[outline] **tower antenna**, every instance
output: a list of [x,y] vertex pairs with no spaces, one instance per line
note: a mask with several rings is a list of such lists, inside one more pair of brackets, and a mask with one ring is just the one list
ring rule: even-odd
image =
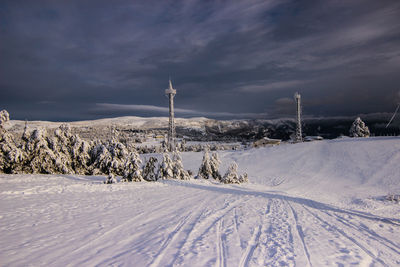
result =
[[296,102],[296,131],[295,142],[302,142],[302,135],[301,116],[301,95],[297,92],[294,94],[294,98]]
[[174,112],[174,97],[176,94],[176,89],[174,89],[172,85],[171,78],[169,78],[169,85],[168,89],[165,90],[165,94],[169,97],[169,125],[167,143],[168,141],[168,148],[170,152],[176,151],[175,150],[175,131]]

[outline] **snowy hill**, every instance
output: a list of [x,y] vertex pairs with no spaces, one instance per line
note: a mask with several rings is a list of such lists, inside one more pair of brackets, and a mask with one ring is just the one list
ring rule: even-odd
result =
[[[103,177],[56,175],[0,175],[0,247],[0,261],[2,266],[62,266],[66,265],[79,266],[291,266],[398,266],[400,262],[400,204],[383,200],[387,193],[400,193],[400,138],[348,138],[219,153],[223,163],[222,172],[232,160],[239,164],[239,172],[248,171],[250,183],[241,185],[224,185],[210,181],[201,180],[103,185]],[[201,161],[202,153],[183,153],[184,165],[196,173]]]
[[[176,118],[176,130],[179,137],[185,136],[192,140],[213,141],[238,141],[247,140],[252,141],[267,137],[288,140],[295,130],[295,125],[294,118],[284,118],[268,120],[259,119],[257,120],[215,120],[202,117],[196,117],[194,118]],[[153,131],[159,133],[166,133],[168,125],[168,117],[142,117],[129,116],[94,120],[69,122],[73,130],[82,137],[88,139],[95,137],[102,139],[110,138],[110,127],[115,127],[122,134],[121,138],[127,138],[131,137],[133,132]],[[343,134],[348,135],[350,127],[355,117],[329,117],[327,118],[305,118],[303,121],[304,126],[303,130],[306,135],[316,136],[318,135],[328,139],[335,138]],[[372,134],[377,136],[382,135],[400,135],[400,120],[396,118],[389,128],[385,128],[391,114],[364,114],[362,117],[369,127]],[[28,127],[34,129],[38,127],[45,127],[49,129],[54,129],[60,126],[61,122],[33,121],[28,121]],[[26,121],[12,120],[7,123],[6,128],[17,135],[21,135]]]

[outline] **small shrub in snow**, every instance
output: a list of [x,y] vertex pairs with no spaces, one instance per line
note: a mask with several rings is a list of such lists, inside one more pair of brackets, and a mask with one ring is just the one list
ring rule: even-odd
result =
[[163,160],[160,166],[158,173],[158,179],[172,179],[173,177],[173,173],[174,165],[168,153],[163,153]]
[[173,171],[173,177],[176,179],[185,180],[189,180],[190,178],[190,176],[188,172],[184,169],[181,156],[179,152],[174,152],[173,155],[173,164],[174,162]]
[[240,175],[239,178],[239,183],[247,183],[248,181],[248,177],[247,173],[244,173]]
[[147,161],[143,170],[143,179],[147,181],[157,181],[156,165],[158,160],[154,157],[150,157],[148,161]]
[[239,176],[237,172],[238,165],[234,162],[229,166],[229,167],[227,171],[223,177],[222,178],[221,182],[225,183],[226,184],[239,184],[240,182]]
[[368,128],[365,124],[361,119],[360,117],[357,117],[355,121],[353,123],[349,131],[350,138],[351,137],[368,137],[370,136],[370,132]]
[[207,148],[204,152],[204,153],[201,165],[199,169],[197,177],[199,178],[208,179],[212,177],[213,172],[209,155],[208,149]]
[[107,178],[104,182],[106,184],[112,184],[117,183],[117,181],[114,175],[113,174],[109,174]]
[[227,184],[237,184],[241,183],[248,182],[248,177],[247,173],[243,173],[243,174],[239,176],[237,172],[238,165],[234,162],[229,166],[229,167],[225,175],[222,177],[221,182]]

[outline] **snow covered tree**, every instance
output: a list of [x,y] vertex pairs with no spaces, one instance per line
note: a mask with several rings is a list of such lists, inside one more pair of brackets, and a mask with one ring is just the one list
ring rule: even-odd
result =
[[212,173],[213,173],[209,156],[208,149],[205,149],[202,162],[197,176],[199,178],[208,179],[212,177]]
[[128,156],[126,161],[124,165],[124,170],[123,181],[126,182],[138,182],[143,181],[141,166],[142,161],[137,153],[138,152],[130,152]]
[[3,126],[7,121],[9,121],[9,113],[5,110],[1,110],[0,113],[0,127],[4,127]]
[[103,174],[108,174],[110,173],[109,168],[111,166],[112,158],[107,148],[104,144],[100,143],[96,143],[90,152],[91,157],[90,172],[92,175]]
[[30,136],[24,147],[27,157],[25,163],[25,172],[36,173],[40,173],[49,174],[58,172],[55,166],[56,160],[57,162],[57,157],[49,146],[47,135],[47,131],[43,128],[39,128],[34,130],[30,135]]
[[190,176],[188,172],[184,169],[181,156],[179,152],[177,151],[173,153],[173,177],[176,179],[185,180],[189,180],[190,178]]
[[15,142],[13,137],[8,131],[3,128],[0,123],[0,173],[16,173],[21,172],[23,160],[24,160],[24,155],[23,151],[19,148]]
[[54,138],[49,139],[49,144],[52,149],[57,157],[56,165],[59,172],[64,173],[89,174],[88,166],[90,163],[90,155],[89,153],[91,145],[86,141],[82,140],[78,135],[72,134],[70,126],[67,124],[62,124],[59,128],[55,130],[54,134]]
[[126,158],[130,155],[129,154],[125,146],[121,143],[115,140],[111,140],[104,144],[102,143],[98,143],[94,145],[90,152],[91,158],[91,173],[94,174],[102,174],[100,173],[108,174],[112,173],[123,177],[125,173],[124,169],[125,169]]
[[349,133],[351,137],[368,137],[370,136],[370,132],[368,128],[365,124],[361,119],[360,117],[357,117],[355,121],[353,123],[350,129]]
[[114,175],[113,174],[109,174],[107,178],[104,182],[106,184],[112,184],[117,183],[117,181]]
[[156,181],[158,177],[157,178],[156,168],[157,158],[153,157],[150,157],[148,161],[146,163],[143,172],[143,179],[147,181]]
[[158,179],[170,179],[174,178],[173,175],[174,164],[173,163],[168,153],[163,153],[163,160],[160,166],[158,173]]
[[248,177],[247,173],[244,173],[240,175],[239,179],[239,183],[247,183],[248,181]]
[[221,181],[222,182],[226,184],[239,184],[240,182],[240,180],[237,171],[238,166],[234,161],[229,167],[226,173],[223,177]]
[[221,180],[221,175],[219,171],[219,167],[221,163],[217,152],[214,152],[211,157],[210,164],[211,169],[212,173],[212,177],[216,180]]

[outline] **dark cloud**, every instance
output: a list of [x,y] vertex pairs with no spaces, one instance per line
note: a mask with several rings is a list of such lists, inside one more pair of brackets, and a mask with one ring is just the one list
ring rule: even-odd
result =
[[[13,118],[26,119],[78,120],[118,115],[167,115],[164,109],[144,109],[143,107],[167,107],[167,99],[162,95],[171,75],[178,92],[176,100],[177,109],[193,111],[193,115],[230,118],[247,117],[274,117],[292,113],[288,101],[297,90],[302,94],[304,113],[310,115],[350,115],[373,112],[391,112],[396,105],[396,96],[399,90],[400,78],[397,73],[400,68],[400,3],[396,1],[305,1],[257,0],[232,2],[195,0],[187,1],[27,1],[12,0],[0,2],[0,106],[9,110]],[[189,116],[191,112],[181,112],[181,116]],[[96,103],[109,103],[102,106]]]

